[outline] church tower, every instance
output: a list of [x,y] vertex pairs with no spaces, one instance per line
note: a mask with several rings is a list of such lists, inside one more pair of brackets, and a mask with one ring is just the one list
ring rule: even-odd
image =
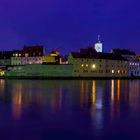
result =
[[98,41],[99,42],[95,43],[95,50],[98,52],[102,52],[102,44],[100,40],[100,35],[98,35]]

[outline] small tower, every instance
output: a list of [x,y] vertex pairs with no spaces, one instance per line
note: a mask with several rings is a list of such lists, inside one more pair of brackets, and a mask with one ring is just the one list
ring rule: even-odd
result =
[[95,43],[95,50],[98,52],[102,52],[102,44],[100,40],[100,35],[98,35],[98,41],[99,42]]

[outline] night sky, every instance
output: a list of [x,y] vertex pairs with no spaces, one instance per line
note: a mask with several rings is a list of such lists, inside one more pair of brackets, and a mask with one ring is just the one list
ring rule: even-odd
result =
[[140,1],[138,0],[80,0],[16,0],[1,0],[0,7],[0,50],[4,50],[21,49],[25,45],[44,45],[47,51],[57,48],[60,50],[61,54],[65,54],[71,51],[77,51],[81,48],[86,47],[96,42],[98,33],[100,34],[103,45],[103,51],[110,51],[111,48],[126,48],[134,51],[140,54],[140,48],[139,50],[140,42]]

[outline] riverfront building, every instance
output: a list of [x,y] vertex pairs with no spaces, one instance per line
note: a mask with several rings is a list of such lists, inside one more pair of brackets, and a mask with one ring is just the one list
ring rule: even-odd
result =
[[14,50],[12,54],[11,61],[11,65],[22,65],[22,57],[23,51],[21,50]]
[[129,76],[138,76],[139,78],[140,74],[140,61],[139,57],[140,59],[139,55],[137,55],[132,51],[125,49],[112,49],[111,52],[113,54],[117,54],[121,55],[129,61],[128,69],[129,71]]
[[120,55],[113,54],[109,53],[100,53],[96,52],[94,48],[88,48],[84,50],[80,50],[80,52],[71,52],[68,57],[68,60],[69,64],[73,64],[74,65],[73,68],[74,76],[83,77],[127,77],[129,72],[128,69],[129,64],[128,60],[123,57]]
[[19,65],[34,64],[42,64],[43,60],[43,56],[45,55],[45,48],[42,46],[24,46],[23,50],[15,50],[14,49],[13,54],[11,58],[11,65]]
[[54,50],[50,53],[44,56],[43,57],[43,64],[62,64],[62,59],[58,50],[57,48],[56,50]]
[[0,76],[1,75],[3,75],[3,65],[6,70],[6,76],[22,76],[29,77],[27,76],[48,77],[102,77],[121,77],[136,76],[140,77],[140,55],[136,55],[134,52],[124,49],[112,49],[110,53],[106,53],[102,52],[102,44],[98,36],[98,41],[94,46],[82,49],[81,48],[79,52],[72,52],[66,57],[62,58],[58,49],[53,50],[51,53],[46,54],[45,52],[45,48],[42,46],[26,46],[21,50],[16,50],[10,51],[0,52],[0,64],[2,67]]

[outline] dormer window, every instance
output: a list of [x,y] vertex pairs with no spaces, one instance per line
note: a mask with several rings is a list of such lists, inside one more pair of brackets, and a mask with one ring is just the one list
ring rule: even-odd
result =
[[27,53],[25,53],[25,57],[28,57],[30,55]]

